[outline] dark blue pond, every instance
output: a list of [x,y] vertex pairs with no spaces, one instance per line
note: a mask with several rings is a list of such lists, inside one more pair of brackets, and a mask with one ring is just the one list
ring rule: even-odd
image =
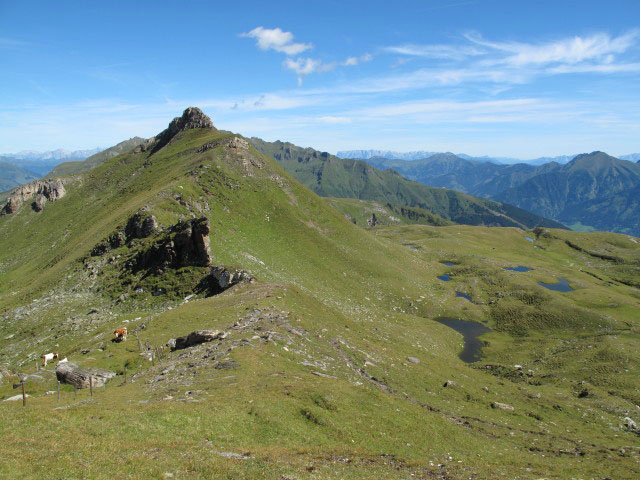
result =
[[413,250],[417,250],[422,247],[420,247],[413,244],[406,243],[402,245],[408,247]]
[[440,280],[447,282],[451,280],[449,274],[446,274],[436,277]]
[[466,363],[473,363],[481,359],[481,350],[485,344],[477,337],[492,330],[478,322],[466,321],[460,319],[448,317],[439,317],[434,320],[455,330],[463,335],[464,345],[462,352],[459,354],[459,358]]
[[441,263],[447,266],[456,266],[457,264],[453,262],[447,261],[442,261],[439,263]]
[[568,280],[564,278],[558,278],[558,282],[554,284],[546,283],[539,281],[538,284],[539,285],[550,290],[561,292],[570,292],[574,290],[569,286]]
[[535,240],[532,238],[528,236],[525,236],[525,239],[528,240],[528,241],[533,243]]
[[474,303],[471,296],[465,293],[458,291],[456,291],[456,297],[459,297],[467,299],[469,302]]
[[531,271],[534,269],[523,266],[518,266],[516,267],[505,267],[504,269],[509,271],[522,272],[526,272]]

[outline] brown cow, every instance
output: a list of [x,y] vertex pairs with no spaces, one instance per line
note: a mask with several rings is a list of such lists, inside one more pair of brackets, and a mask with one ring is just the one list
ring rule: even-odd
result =
[[127,335],[127,331],[126,327],[122,327],[120,328],[119,328],[114,331],[115,339],[117,341],[126,341]]

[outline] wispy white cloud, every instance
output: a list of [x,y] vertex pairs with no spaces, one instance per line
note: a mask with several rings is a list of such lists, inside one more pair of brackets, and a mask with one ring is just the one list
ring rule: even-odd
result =
[[608,64],[613,60],[615,55],[626,51],[635,44],[640,34],[640,30],[633,30],[622,35],[614,37],[606,33],[597,33],[586,37],[576,36],[539,44],[532,44],[517,42],[494,42],[486,40],[481,36],[475,33],[468,33],[464,35],[469,41],[477,45],[508,53],[506,57],[499,59],[497,63],[503,63],[517,67],[532,65],[539,65],[556,63],[573,64],[591,60],[598,60]]
[[351,118],[343,116],[320,116],[322,117],[318,117],[318,120],[323,123],[332,124],[348,124],[352,122]]
[[640,72],[640,63],[620,63],[618,64],[586,64],[580,65],[562,65],[548,68],[546,71],[551,74],[585,73],[594,73],[609,74],[631,72]]
[[273,50],[290,55],[297,55],[312,48],[313,44],[301,43],[293,43],[294,37],[292,33],[284,31],[279,28],[270,29],[259,26],[248,32],[240,34],[244,37],[255,38],[257,46],[263,50]]
[[296,59],[288,58],[282,63],[286,68],[295,72],[298,76],[298,86],[302,85],[302,77],[316,72],[326,72],[334,69],[337,65],[333,62],[329,63],[324,63],[320,60],[309,58],[298,58]]
[[469,57],[481,55],[486,53],[486,49],[480,49],[474,46],[442,45],[431,45],[406,44],[402,45],[385,47],[382,49],[384,52],[401,55],[438,59],[442,59],[461,60]]
[[341,63],[342,66],[356,66],[362,63],[368,62],[372,60],[374,56],[368,53],[366,53],[360,56],[353,56],[349,57],[342,62]]

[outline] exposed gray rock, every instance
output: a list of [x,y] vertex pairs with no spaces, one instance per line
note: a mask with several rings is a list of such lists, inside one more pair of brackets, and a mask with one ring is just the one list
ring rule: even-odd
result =
[[492,408],[496,408],[507,411],[514,411],[514,407],[510,405],[498,402],[492,402],[491,405]]
[[112,234],[92,249],[91,254],[93,256],[99,256],[104,254],[113,249],[118,248],[125,244],[126,240],[125,234],[122,230],[118,230]]
[[443,384],[443,387],[453,387],[458,385],[453,381],[449,380],[448,380]]
[[12,214],[18,211],[23,203],[33,198],[32,208],[37,212],[42,211],[46,202],[49,201],[53,202],[63,197],[66,193],[62,179],[56,178],[54,179],[38,180],[25,185],[20,186],[12,191],[6,203],[0,211],[0,215]]
[[211,270],[211,274],[221,289],[225,289],[244,280],[251,280],[253,277],[246,271],[235,269],[228,269],[224,267],[214,266]]
[[[22,394],[19,394],[5,399],[2,401],[6,402],[13,401],[18,401],[22,400],[23,397]],[[28,394],[25,394],[26,397],[32,397]]]
[[375,214],[376,213],[372,213],[371,218],[370,216],[367,220],[367,224],[369,227],[373,227],[379,224],[379,222]]
[[102,386],[110,379],[116,376],[116,373],[111,371],[99,369],[83,369],[72,363],[66,363],[58,364],[55,371],[57,379],[62,383],[70,384],[80,389],[85,388],[89,388],[90,384],[90,378],[92,378],[93,387],[98,387]]
[[624,417],[623,422],[624,427],[628,430],[631,431],[635,432],[640,433],[640,430],[637,425],[636,422],[629,417]]
[[214,126],[210,118],[203,113],[198,107],[189,107],[183,111],[182,117],[177,117],[172,120],[167,128],[156,137],[157,141],[153,148],[152,154],[159,150],[171,141],[175,135],[185,130],[199,128],[205,128],[215,130]]
[[420,362],[420,360],[414,357],[407,357],[407,361],[408,361],[415,364],[419,364]]
[[146,215],[142,213],[136,213],[129,219],[125,228],[125,233],[128,240],[136,238],[146,238],[158,230],[158,223],[154,215]]
[[209,220],[205,217],[180,222],[171,227],[167,233],[147,250],[140,252],[128,267],[134,271],[143,270],[150,270],[158,272],[166,268],[178,268],[188,266],[209,266],[211,261],[209,237],[210,229]]
[[203,343],[212,341],[218,339],[224,339],[227,335],[227,333],[219,330],[200,330],[192,332],[188,335],[174,339],[170,339],[167,344],[171,349],[172,351],[186,348]]

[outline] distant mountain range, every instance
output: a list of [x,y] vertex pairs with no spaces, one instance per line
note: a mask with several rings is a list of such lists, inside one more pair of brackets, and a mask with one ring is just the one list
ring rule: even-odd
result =
[[22,160],[57,160],[61,161],[72,160],[81,160],[101,151],[103,148],[98,147],[93,149],[72,151],[63,149],[58,149],[50,151],[41,152],[32,150],[26,150],[10,154],[2,154],[2,155],[11,157]]
[[[444,219],[461,224],[529,228],[536,226],[545,226],[553,228],[567,228],[561,224],[509,204],[479,198],[453,190],[429,187],[420,183],[408,180],[393,170],[380,170],[362,160],[342,159],[327,153],[282,142],[267,142],[257,138],[250,138],[251,142],[256,149],[274,159],[289,173],[320,196],[371,200],[389,205],[392,210],[401,210],[396,207],[413,207],[428,211]],[[410,166],[416,162],[404,162]]]
[[[403,160],[410,161],[424,159],[443,153],[439,152],[419,151],[403,152],[379,150],[350,150],[348,151],[338,151],[336,156],[340,158],[359,159],[368,160],[372,158],[379,158]],[[523,163],[533,165],[540,165],[552,162],[563,164],[567,163],[573,159],[576,155],[563,155],[552,157],[542,157],[526,160],[509,157],[473,156],[462,153],[459,153],[455,156],[468,160],[474,160],[482,162],[489,162],[497,164],[512,164]],[[617,157],[625,160],[640,161],[640,153],[633,153]],[[446,153],[454,155],[449,152]]]
[[48,175],[50,177],[68,175],[82,171],[88,170],[97,166],[109,159],[126,152],[141,144],[146,139],[139,137],[135,137],[121,142],[116,145],[93,154],[86,159],[73,161],[66,161],[57,165]]
[[[0,168],[0,192],[13,188],[37,178],[43,177],[53,169],[58,164],[68,161],[81,161],[102,150],[100,147],[95,149],[72,151],[61,149],[51,151],[41,152],[31,150],[27,150],[15,153],[0,154],[0,162],[13,165],[15,168],[8,169],[8,167]],[[32,178],[29,180],[21,181],[26,178]],[[18,174],[16,168],[21,172]]]
[[60,149],[46,152],[24,151],[13,154],[0,155],[0,192],[5,192],[19,186],[45,176],[58,176],[67,175],[92,168],[108,159],[132,149],[145,139],[135,137],[105,150],[99,148],[87,150],[72,151]]
[[612,157],[601,151],[578,155],[566,164],[551,162],[537,166],[526,164],[499,165],[491,162],[468,159],[449,153],[437,154],[425,159],[412,161],[394,160],[376,157],[367,160],[371,165],[384,169],[392,169],[410,179],[432,186],[450,188],[470,194],[511,204],[578,229],[593,229],[640,235],[640,164]]

